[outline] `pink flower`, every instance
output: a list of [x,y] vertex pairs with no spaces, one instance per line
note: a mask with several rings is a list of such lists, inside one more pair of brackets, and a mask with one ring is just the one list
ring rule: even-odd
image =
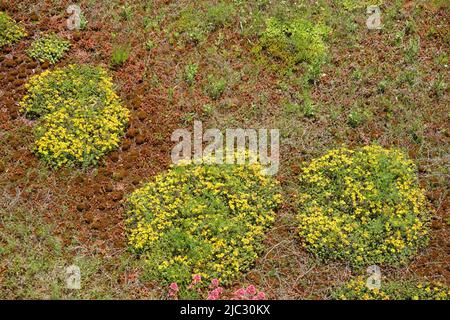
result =
[[258,292],[258,291],[254,285],[250,285],[246,288],[242,288],[234,292],[233,297],[232,299],[237,300],[264,300],[265,298],[265,293],[263,292]]
[[201,275],[197,274],[193,276],[193,283],[196,284],[201,282]]
[[212,279],[211,283],[214,287],[218,287],[219,283],[219,280],[217,278],[213,278],[215,279]]
[[249,295],[254,295],[256,294],[256,290],[255,286],[251,285],[249,285],[246,290],[246,293]]
[[207,298],[207,300],[218,300],[218,296],[211,293],[210,292]]
[[256,296],[256,298],[255,296],[256,300],[265,300],[266,297],[264,292],[260,291]]
[[237,299],[241,299],[245,296],[246,292],[245,289],[242,288],[238,290],[234,293],[235,298]]
[[223,288],[219,287],[209,292],[207,300],[216,300],[220,299],[220,295],[222,294],[223,290]]
[[172,283],[171,283],[169,287],[171,291],[176,292],[180,291],[179,290],[178,285],[174,282]]

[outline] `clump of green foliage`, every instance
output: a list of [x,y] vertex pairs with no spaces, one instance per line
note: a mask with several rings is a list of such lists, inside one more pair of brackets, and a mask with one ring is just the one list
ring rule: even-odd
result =
[[352,110],[349,114],[347,120],[348,126],[349,124],[352,128],[356,128],[362,125],[367,121],[368,117],[367,113],[363,112],[359,110]]
[[212,32],[220,28],[225,27],[230,24],[235,14],[235,10],[233,5],[222,1],[215,5],[207,7],[201,6],[193,7],[195,6],[190,6],[181,12],[176,22],[171,27],[173,35],[177,40],[178,38],[187,43],[198,43],[204,40],[210,32]]
[[112,49],[111,60],[111,68],[115,69],[120,67],[121,66],[127,61],[130,56],[131,52],[131,49],[129,45],[114,45]]
[[221,1],[215,5],[208,8],[206,14],[206,21],[209,30],[213,31],[219,28],[224,27],[230,24],[236,12],[234,7],[232,4]]
[[87,29],[89,23],[84,13],[82,12],[80,12],[80,30],[84,30]]
[[148,39],[145,44],[145,48],[147,51],[151,51],[155,46],[155,44],[153,40],[149,39]]
[[387,264],[396,265],[403,264],[428,242],[428,230],[429,214],[424,193],[419,187],[416,169],[412,161],[406,158],[400,151],[387,149],[377,146],[369,146],[356,150],[351,150],[344,148],[331,151],[319,158],[314,160],[302,170],[300,177],[301,189],[299,196],[299,206],[297,218],[299,225],[299,233],[306,248],[321,259],[335,259],[344,261],[357,268],[373,264]]
[[325,42],[325,38],[330,32],[329,28],[321,24],[315,24],[310,21],[303,18],[291,18],[286,21],[279,18],[272,17],[267,19],[265,31],[261,33],[259,44],[256,49],[257,52],[262,50],[271,56],[282,61],[289,66],[293,66],[299,63],[304,62],[314,66],[321,65],[324,61],[327,55],[328,48]]
[[121,10],[119,14],[121,18],[127,21],[131,21],[133,17],[133,7],[126,2],[125,3],[124,5],[120,7]]
[[275,210],[281,202],[278,182],[270,177],[262,173],[260,164],[232,165],[225,164],[221,165],[204,163],[196,165],[190,164],[174,166],[167,173],[156,176],[153,180],[134,192],[129,199],[129,208],[127,212],[128,240],[131,247],[135,252],[142,254],[146,264],[147,277],[166,283],[174,282],[180,285],[188,285],[195,274],[209,280],[216,278],[222,283],[226,284],[235,279],[243,272],[249,269],[263,248],[262,243],[268,227],[275,221]]
[[10,16],[3,12],[0,12],[0,49],[4,46],[10,45],[16,42],[26,35],[26,31],[21,25],[16,23]]
[[186,65],[184,72],[184,78],[186,82],[190,85],[191,85],[195,82],[195,78],[198,72],[198,64],[194,63],[190,63]]
[[286,103],[283,108],[286,114],[290,116],[291,115],[309,118],[313,118],[315,117],[318,110],[317,106],[314,103],[308,90],[306,90],[302,93],[301,97],[303,101],[301,104],[297,103],[289,102]]
[[367,286],[365,277],[358,277],[351,280],[341,287],[337,289],[331,294],[334,299],[345,300],[450,300],[450,289],[445,285],[438,282],[433,283],[409,281],[382,281],[380,289],[376,288],[371,289]]
[[22,110],[28,117],[40,119],[36,128],[35,152],[43,161],[56,168],[66,165],[80,165],[84,167],[97,163],[100,157],[117,148],[129,118],[129,111],[120,104],[120,100],[113,88],[112,80],[103,68],[84,65],[69,65],[69,66],[52,70],[47,70],[40,74],[33,76],[26,85],[28,91],[20,103]]
[[208,79],[208,83],[206,89],[207,93],[210,97],[211,99],[215,100],[219,99],[225,90],[227,86],[227,82],[226,79],[217,77],[209,74]]
[[68,51],[70,47],[70,42],[60,37],[55,34],[48,34],[34,41],[28,51],[29,56],[38,60],[41,62],[48,61],[53,64],[60,60],[66,51]]
[[187,8],[181,12],[179,17],[173,26],[174,36],[176,38],[181,38],[183,42],[190,43],[188,42],[195,43],[201,42],[205,38],[206,34],[206,30],[205,21],[199,16],[198,11],[191,8]]

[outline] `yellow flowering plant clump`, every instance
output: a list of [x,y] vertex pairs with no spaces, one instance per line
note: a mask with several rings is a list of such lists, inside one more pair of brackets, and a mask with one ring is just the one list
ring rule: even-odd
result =
[[70,46],[70,42],[60,37],[55,34],[48,34],[34,41],[28,51],[29,56],[38,60],[41,62],[48,61],[54,64],[61,59],[65,52],[69,50]]
[[300,180],[302,188],[299,198],[298,220],[299,234],[308,250],[323,260],[332,259],[341,260],[356,268],[377,264],[399,265],[407,262],[410,257],[416,253],[419,248],[427,244],[429,229],[428,223],[430,217],[423,190],[419,189],[416,169],[412,161],[407,159],[401,151],[387,149],[373,145],[354,150],[344,148],[331,151],[319,158],[314,160],[301,171]]
[[445,284],[438,282],[397,281],[382,281],[380,288],[369,288],[366,283],[367,280],[363,277],[357,277],[349,281],[341,287],[335,290],[332,294],[332,299],[345,300],[450,300],[450,290]]
[[14,21],[10,16],[3,12],[0,12],[0,49],[4,46],[11,45],[19,40],[23,37],[27,35],[24,27]]
[[129,110],[121,105],[118,95],[114,92],[112,80],[103,68],[84,65],[70,65],[63,68],[58,68],[52,71],[48,70],[38,75],[33,76],[26,85],[28,91],[20,103],[22,111],[30,118],[40,118],[36,129],[35,152],[46,162],[55,167],[59,167],[63,165],[81,165],[85,167],[97,163],[100,157],[118,147],[130,114]]
[[151,278],[169,283],[175,282],[179,285],[188,285],[195,274],[205,279],[219,279],[221,283],[227,284],[241,273],[249,269],[263,248],[262,243],[267,229],[275,220],[275,210],[282,201],[278,182],[272,178],[261,173],[261,165],[257,163],[240,165],[218,164],[204,164],[190,164],[173,166],[164,174],[159,175],[136,191],[129,198],[129,208],[127,212],[128,241],[133,251],[142,254],[146,262],[147,277]]

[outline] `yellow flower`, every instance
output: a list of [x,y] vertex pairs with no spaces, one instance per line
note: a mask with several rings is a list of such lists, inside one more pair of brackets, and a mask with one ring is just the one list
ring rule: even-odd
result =
[[323,156],[314,160],[302,170],[300,177],[301,188],[298,202],[299,206],[297,218],[299,223],[299,233],[306,248],[323,259],[333,258],[348,261],[355,267],[362,267],[373,264],[402,264],[421,247],[427,243],[429,213],[426,204],[424,193],[419,187],[415,168],[412,162],[404,157],[400,151],[386,149],[373,145],[354,150],[343,148],[330,151]]
[[40,117],[36,131],[35,152],[44,160],[56,168],[67,164],[87,166],[96,163],[101,156],[118,147],[121,136],[128,121],[130,112],[120,104],[119,98],[112,89],[112,82],[105,70],[95,67],[70,65],[64,68],[58,68],[53,71],[46,71],[31,78],[28,84],[28,94],[20,101],[21,110],[31,117]]
[[[261,250],[265,232],[275,219],[275,211],[281,198],[278,182],[261,174],[261,165],[215,165],[203,163],[198,165],[188,164],[173,167],[166,173],[159,175],[136,191],[130,196],[127,217],[128,240],[131,247],[137,252],[143,254],[151,274],[164,281],[181,283],[190,281],[193,274],[204,274],[207,279],[218,278],[223,283],[228,283],[240,273],[246,271],[258,256]],[[161,269],[162,260],[179,255],[185,256],[182,264],[175,258],[176,263]],[[149,237],[156,233],[159,237]]]

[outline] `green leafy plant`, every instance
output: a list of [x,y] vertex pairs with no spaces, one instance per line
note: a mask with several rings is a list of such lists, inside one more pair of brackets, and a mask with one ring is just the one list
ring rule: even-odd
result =
[[14,21],[10,16],[3,12],[0,12],[0,49],[5,46],[10,45],[16,42],[26,35],[26,31],[25,31],[24,27]]
[[198,43],[203,41],[209,33],[226,26],[231,22],[235,12],[234,5],[222,1],[214,5],[207,8],[203,5],[195,6],[190,6],[181,12],[176,22],[170,26],[175,38],[180,38],[187,43]]
[[205,104],[204,106],[203,104],[202,111],[206,114],[204,115],[208,116],[212,114],[214,110],[214,106],[211,104]]
[[186,65],[184,72],[184,77],[186,82],[190,85],[191,85],[195,82],[195,78],[198,72],[198,64],[194,63],[190,63]]
[[316,113],[316,107],[312,101],[313,100],[308,99],[304,101],[304,102],[302,110],[303,110],[303,115],[308,118],[311,118],[315,117]]
[[356,128],[360,126],[365,122],[366,122],[367,118],[366,114],[358,110],[354,110],[350,112],[347,119],[347,123],[353,128]]
[[67,67],[59,68],[52,71],[48,70],[38,75],[33,76],[26,85],[28,91],[20,103],[23,112],[30,118],[38,118],[39,122],[36,128],[35,153],[53,167],[59,167],[63,165],[80,165],[84,167],[97,163],[101,156],[118,147],[122,135],[129,118],[129,111],[120,104],[119,98],[113,89],[112,80],[102,68],[83,65],[71,65]]
[[342,260],[357,268],[373,264],[402,265],[422,247],[427,244],[429,230],[428,223],[430,217],[424,193],[419,187],[416,170],[412,161],[407,159],[401,152],[382,148],[378,146],[367,146],[355,151],[344,148],[331,151],[319,158],[314,160],[302,170],[300,177],[301,189],[297,219],[299,223],[299,234],[308,250],[323,260],[332,259]]
[[187,112],[189,113],[184,113],[181,117],[181,121],[186,125],[191,123],[197,117],[197,113],[195,112]]
[[151,51],[155,46],[154,42],[150,39],[146,41],[145,46],[145,47],[147,51]]
[[314,118],[316,114],[316,107],[311,100],[305,100],[303,104],[293,103],[289,102],[284,105],[284,110],[287,114],[309,118]]
[[143,18],[143,22],[144,30],[147,31],[154,29],[156,29],[158,26],[158,21],[156,21],[153,19],[147,16],[146,16]]
[[123,65],[128,59],[131,53],[131,49],[129,45],[114,45],[112,49],[111,60],[111,67],[114,69],[119,67]]
[[85,16],[83,12],[80,12],[80,30],[85,30],[87,27],[89,22],[88,21]]
[[288,115],[301,116],[303,116],[303,110],[301,105],[297,103],[290,102],[286,102],[283,106],[283,108],[284,112]]
[[49,34],[41,37],[33,42],[29,50],[27,51],[29,56],[38,60],[42,62],[48,61],[54,64],[61,59],[65,52],[69,50],[70,46],[70,42],[60,37],[55,34]]
[[131,21],[133,17],[133,10],[131,6],[126,2],[123,6],[121,6],[120,16],[125,20],[127,21]]
[[199,13],[199,10],[192,7],[189,7],[182,11],[178,19],[171,27],[175,38],[181,38],[184,42],[189,43],[197,43],[202,41],[206,36],[207,31],[205,21]]
[[408,281],[388,281],[382,280],[380,289],[376,288],[372,289],[368,288],[366,284],[366,279],[361,276],[351,280],[333,292],[331,296],[335,299],[344,300],[450,300],[450,291],[448,287],[442,283],[436,282],[430,283],[426,282]]
[[252,265],[263,247],[262,243],[267,229],[275,220],[275,211],[281,200],[277,181],[261,173],[261,164],[245,165],[212,165],[206,161],[198,165],[191,164],[174,166],[167,173],[156,176],[153,180],[134,192],[129,199],[129,207],[127,213],[128,239],[130,247],[145,259],[147,277],[168,284],[174,282],[180,285],[188,285],[194,275],[200,275],[209,281],[216,278],[225,284],[229,283]]
[[288,115],[301,116],[299,117],[314,118],[317,112],[317,107],[314,103],[311,97],[309,90],[305,90],[301,94],[296,95],[299,99],[303,100],[302,103],[288,102],[284,104],[283,108],[284,112]]
[[209,76],[208,77],[208,84],[206,89],[208,94],[211,98],[215,100],[219,99],[222,94],[225,90],[227,86],[227,81],[223,78],[218,78],[212,75],[211,75]]
[[206,22],[207,20],[209,30],[213,31],[221,27],[227,26],[231,22],[233,17],[235,14],[235,7],[231,4],[222,1],[213,6],[209,7],[206,13]]
[[420,38],[417,36],[410,39],[408,44],[406,48],[405,49],[405,60],[409,63],[410,63],[414,62],[416,58],[419,53],[420,49]]
[[260,37],[260,41],[256,51],[262,51],[266,52],[273,57],[279,59],[288,65],[292,66],[302,62],[306,62],[312,65],[319,65],[323,63],[327,55],[327,48],[324,39],[330,31],[328,27],[318,24],[314,24],[308,20],[301,18],[295,18],[285,21],[275,17],[267,19],[266,28]]

